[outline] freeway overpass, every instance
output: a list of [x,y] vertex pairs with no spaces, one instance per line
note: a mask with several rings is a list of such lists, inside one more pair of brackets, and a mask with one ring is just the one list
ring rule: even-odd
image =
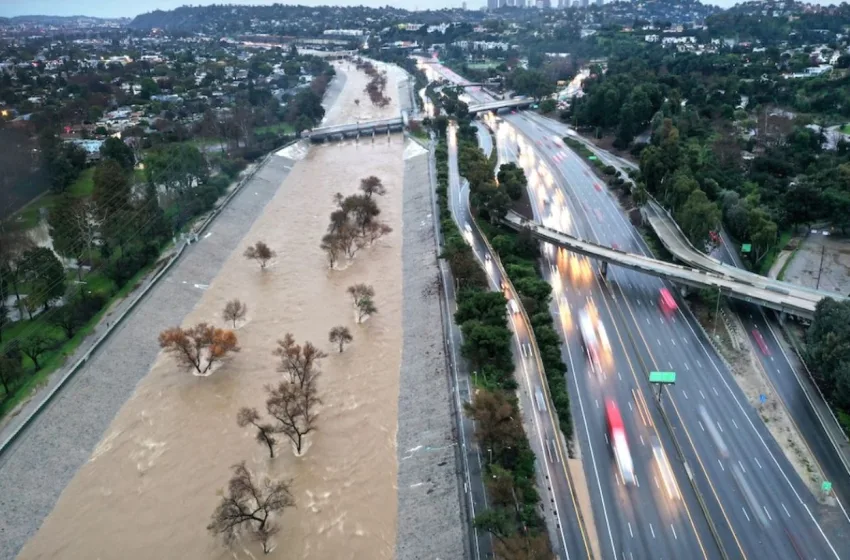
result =
[[687,238],[670,214],[655,201],[651,201],[642,208],[642,213],[667,250],[683,263],[742,283],[777,293],[786,294],[802,301],[809,301],[814,304],[826,297],[832,297],[836,299],[847,299],[840,294],[809,288],[765,277],[746,270],[725,264],[699,251]]
[[524,98],[520,99],[511,99],[482,103],[468,106],[468,110],[471,114],[488,111],[497,111],[501,109],[514,108],[526,108],[535,103],[535,100],[531,98]]
[[376,120],[315,128],[304,134],[313,142],[321,142],[330,139],[343,139],[349,137],[353,137],[358,138],[365,135],[370,136],[381,133],[399,132],[403,130],[407,119],[406,114],[401,116],[389,119]]
[[801,298],[787,290],[770,286],[763,287],[741,280],[693,268],[673,264],[647,257],[630,253],[581,240],[551,228],[529,221],[511,210],[501,222],[505,225],[519,231],[527,230],[536,238],[567,250],[602,261],[602,269],[603,275],[607,270],[607,264],[612,263],[626,268],[661,277],[695,288],[707,288],[721,291],[724,295],[760,305],[785,313],[809,319],[813,318],[816,302],[809,298]]

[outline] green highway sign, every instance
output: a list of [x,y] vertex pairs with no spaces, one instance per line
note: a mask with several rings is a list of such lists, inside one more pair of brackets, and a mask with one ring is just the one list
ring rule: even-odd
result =
[[594,161],[598,159],[595,155],[592,155],[588,157],[589,160]]
[[650,372],[649,377],[650,383],[654,383],[669,384],[675,383],[676,376],[676,372]]
[[824,493],[828,493],[831,491],[832,487],[832,483],[827,481],[823,481],[822,484],[822,490]]
[[752,248],[752,245],[750,244],[742,244],[741,248],[741,252],[743,253],[747,253],[751,252]]

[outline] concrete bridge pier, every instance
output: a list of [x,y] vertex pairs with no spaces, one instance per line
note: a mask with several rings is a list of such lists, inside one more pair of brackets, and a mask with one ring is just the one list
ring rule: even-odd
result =
[[602,261],[600,265],[600,271],[602,278],[607,279],[608,266],[608,262],[606,261]]

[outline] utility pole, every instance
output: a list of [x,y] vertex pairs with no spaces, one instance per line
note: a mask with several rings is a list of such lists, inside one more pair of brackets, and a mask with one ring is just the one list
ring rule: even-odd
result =
[[822,271],[825,252],[825,245],[822,245],[822,249],[818,275],[816,289],[819,289],[819,285],[821,277]]

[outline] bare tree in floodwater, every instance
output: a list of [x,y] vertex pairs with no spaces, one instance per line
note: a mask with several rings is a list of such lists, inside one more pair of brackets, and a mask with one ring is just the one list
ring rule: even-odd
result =
[[350,343],[353,339],[349,329],[343,326],[336,326],[331,329],[329,333],[329,341],[332,343],[339,343],[339,352],[343,353],[344,344]]
[[232,545],[241,534],[246,533],[262,544],[263,552],[267,554],[273,550],[270,540],[279,530],[279,526],[270,519],[272,515],[296,504],[290,490],[291,480],[273,480],[265,477],[261,483],[256,482],[244,462],[232,466],[234,473],[228,484],[228,493],[224,496],[212,515],[212,521],[206,528],[215,535],[221,535],[226,545]]
[[255,408],[242,407],[237,414],[237,422],[240,427],[247,427],[249,424],[257,428],[256,439],[258,443],[264,444],[268,447],[270,454],[270,458],[274,458],[274,446],[276,443],[274,436],[274,426],[268,423],[262,424],[260,422],[261,417]]
[[222,315],[225,321],[232,322],[233,328],[236,329],[236,322],[244,318],[247,312],[247,305],[237,299],[230,300],[232,301],[227,302],[222,312]]
[[317,415],[314,409],[321,401],[316,395],[316,386],[313,381],[300,386],[296,382],[288,380],[280,382],[276,387],[270,386],[265,386],[269,396],[266,402],[268,413],[278,421],[274,431],[286,435],[291,441],[295,447],[296,454],[301,454],[304,443],[304,437],[316,429],[316,424]]
[[336,234],[330,233],[323,236],[320,247],[325,253],[328,260],[329,268],[333,269],[333,268],[337,261],[341,252],[344,251],[340,237]]
[[370,316],[376,314],[378,310],[370,296],[360,299],[357,305],[358,314],[357,321],[359,323],[361,323],[365,317]]
[[265,269],[269,260],[273,259],[278,254],[273,250],[263,241],[257,241],[254,246],[250,246],[244,251],[244,256],[250,260],[256,260],[260,265],[261,269]]
[[380,178],[372,175],[361,180],[360,190],[365,194],[367,198],[371,198],[374,195],[383,196],[387,191]]
[[328,356],[310,342],[305,342],[303,346],[296,344],[294,337],[291,333],[286,333],[283,339],[277,341],[277,347],[272,353],[280,359],[278,367],[279,372],[288,374],[290,380],[301,388],[305,386],[314,384],[320,372],[318,365],[318,361]]
[[216,328],[203,322],[185,330],[179,327],[169,328],[159,334],[159,343],[162,349],[174,356],[179,365],[188,370],[196,370],[196,375],[203,376],[208,375],[213,365],[223,359],[230,353],[239,351],[238,342],[235,334],[229,330]]
[[370,285],[359,283],[348,287],[347,292],[352,296],[355,306],[358,306],[360,301],[365,298],[369,298],[374,297],[375,293],[374,288]]

